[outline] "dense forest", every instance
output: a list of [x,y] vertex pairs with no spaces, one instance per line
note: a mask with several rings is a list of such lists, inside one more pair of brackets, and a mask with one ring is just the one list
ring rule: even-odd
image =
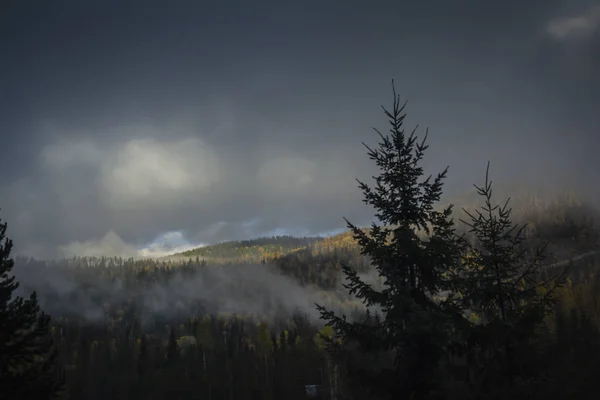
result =
[[596,398],[600,388],[600,221],[593,208],[572,199],[525,207],[516,214],[492,198],[490,181],[476,188],[481,202],[458,211],[439,206],[445,172],[428,179],[418,165],[428,146],[402,130],[403,110],[395,95],[393,109],[385,112],[391,123],[391,135],[382,135],[379,149],[367,149],[381,170],[374,189],[360,182],[367,203],[374,206],[379,224],[360,228],[348,222],[349,232],[326,238],[275,237],[222,243],[185,252],[176,260],[88,258],[48,261],[18,258],[13,261],[6,223],[0,231],[0,398],[141,399],[394,399]]
[[222,262],[229,260],[236,262],[242,261],[247,262],[257,262],[282,255],[305,247],[322,239],[318,237],[306,237],[277,236],[273,237],[266,237],[249,240],[235,241],[229,241],[209,246],[201,247],[173,255],[175,257],[179,256],[184,257],[200,257],[204,259],[208,258],[217,262]]
[[[15,272],[22,284],[18,291],[24,294],[36,289],[41,307],[52,315],[51,332],[66,379],[65,397],[73,398],[194,398],[235,399],[304,398],[315,389],[322,398],[342,398],[341,387],[342,373],[326,350],[322,335],[331,337],[332,333],[309,309],[318,301],[349,314],[361,315],[363,307],[343,292],[341,266],[349,265],[364,273],[371,267],[348,232],[312,242],[299,249],[268,260],[263,264],[245,263],[242,256],[236,264],[209,262],[194,257],[185,262],[107,258],[79,258],[49,262],[17,258]],[[551,364],[541,364],[558,370],[548,383],[558,398],[570,397],[569,392],[584,394],[595,381],[595,366],[600,360],[600,277],[597,273],[600,266],[600,253],[572,261],[567,283],[561,290],[555,314],[547,319],[548,328],[556,335]],[[578,219],[580,207],[554,205],[560,213],[546,215],[555,229],[544,229],[539,235],[553,235],[554,247],[566,247],[569,243],[585,255],[592,244],[587,242],[593,219]],[[228,309],[215,294],[190,293],[185,291],[183,282],[191,280],[201,293],[203,285],[220,285],[216,291],[230,299],[237,297],[246,302],[246,308],[235,305]],[[231,275],[209,275],[213,269],[232,270]],[[257,282],[255,270],[273,268]],[[272,283],[285,289],[277,293],[267,286]],[[575,229],[575,235],[564,235],[566,228]],[[286,301],[286,295],[306,298]],[[260,296],[269,293],[269,302]],[[223,284],[235,285],[224,290]],[[319,291],[331,296],[315,295]]]

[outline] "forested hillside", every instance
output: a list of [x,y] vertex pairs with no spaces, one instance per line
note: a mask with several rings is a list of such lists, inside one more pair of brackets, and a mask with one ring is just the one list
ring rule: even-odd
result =
[[76,258],[52,261],[18,258],[13,262],[6,224],[0,226],[0,398],[280,400],[313,398],[334,400],[393,399],[427,400],[458,399],[594,399],[600,392],[600,223],[596,209],[574,199],[517,204],[517,212],[493,199],[487,168],[483,186],[477,186],[478,204],[465,203],[463,211],[439,206],[446,171],[427,179],[419,165],[427,146],[402,130],[403,108],[395,94],[393,111],[384,110],[391,124],[390,136],[380,134],[379,149],[366,149],[381,170],[374,189],[359,181],[365,202],[375,208],[378,222],[364,228],[348,222],[348,232],[325,238],[278,237],[229,242],[203,247],[167,259]]
[[[325,328],[314,311],[314,303],[318,302],[355,317],[361,315],[362,306],[343,291],[341,265],[349,265],[367,277],[372,270],[368,258],[360,254],[360,248],[350,233],[314,240],[293,251],[265,259],[265,264],[250,263],[245,255],[257,251],[249,248],[275,246],[267,239],[245,243],[246,251],[231,263],[190,260],[186,262],[105,258],[80,258],[51,262],[17,259],[15,271],[21,283],[19,294],[36,290],[41,305],[52,317],[52,334],[59,351],[59,360],[66,372],[67,390],[72,398],[163,398],[167,393],[172,398],[306,399],[306,385],[317,385],[322,397],[329,398],[343,377],[332,362],[318,333],[331,335],[331,328]],[[590,376],[600,358],[600,255],[590,255],[574,262],[554,315],[546,323],[559,333],[554,365],[559,371],[560,391],[575,390],[595,383]],[[598,234],[597,220],[589,213],[587,218],[577,219],[585,209],[567,206],[553,213],[539,213],[549,219],[536,224],[545,227],[543,231],[531,231],[531,237],[552,238],[556,244],[576,252],[591,248],[590,238]],[[285,238],[298,247],[306,239]],[[234,249],[240,242],[220,246]]]
[[266,237],[249,240],[235,241],[229,241],[197,248],[180,253],[174,254],[172,258],[185,257],[198,257],[204,259],[210,259],[216,262],[238,261],[249,262],[261,262],[262,260],[274,258],[308,246],[321,240],[319,237],[304,237],[282,236],[277,236],[273,237]]

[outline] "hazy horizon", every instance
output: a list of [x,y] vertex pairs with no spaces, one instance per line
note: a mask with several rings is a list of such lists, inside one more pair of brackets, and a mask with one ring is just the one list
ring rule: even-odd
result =
[[112,1],[93,3],[67,0],[50,2],[6,2],[0,15],[0,51],[4,58],[0,78],[0,129],[1,135],[0,218],[8,223],[16,253],[48,258],[69,254],[161,254],[221,241],[282,234],[315,237],[345,228],[342,216],[361,226],[370,222],[373,211],[364,205],[354,179],[368,180],[376,172],[361,143],[375,144],[378,138],[371,128],[388,129],[380,107],[392,105],[391,79],[407,108],[406,131],[418,125],[420,138],[428,127],[430,148],[423,161],[428,174],[450,166],[445,199],[458,198],[482,179],[489,159],[493,179],[503,186],[502,194],[530,186],[532,191],[579,191],[585,198],[598,199],[600,131],[600,1],[588,0],[477,1],[473,0],[417,2],[344,2],[342,6],[320,2],[226,2],[208,7],[204,2]]

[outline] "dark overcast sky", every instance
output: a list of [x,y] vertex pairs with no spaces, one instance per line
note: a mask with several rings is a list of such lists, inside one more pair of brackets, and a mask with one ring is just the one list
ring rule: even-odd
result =
[[[417,124],[430,129],[426,168],[433,173],[449,164],[448,192],[458,193],[479,180],[489,159],[495,179],[512,182],[532,181],[559,186],[598,187],[600,163],[600,1],[559,0],[303,1],[48,1],[4,0],[0,7],[0,206],[18,250],[40,256],[123,241],[134,246],[145,245],[166,232],[180,232],[184,239],[196,243],[255,236],[279,228],[294,233],[320,233],[343,227],[342,215],[360,224],[370,221],[371,210],[363,206],[353,178],[367,179],[374,171],[360,142],[377,142],[371,127],[387,128],[379,106],[390,103],[392,77],[403,100],[408,100],[407,129]],[[110,231],[113,239],[98,242]]]

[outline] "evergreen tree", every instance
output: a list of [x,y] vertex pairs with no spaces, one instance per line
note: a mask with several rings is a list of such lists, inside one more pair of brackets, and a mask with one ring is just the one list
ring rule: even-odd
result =
[[48,399],[57,396],[61,391],[63,384],[63,379],[56,366],[56,353],[49,328],[50,318],[41,311],[34,291],[27,300],[13,294],[19,285],[14,276],[10,276],[14,263],[10,256],[13,244],[11,240],[6,237],[7,224],[0,221],[0,399]]
[[474,387],[487,392],[497,389],[503,392],[523,388],[522,382],[533,379],[540,366],[533,363],[536,356],[536,336],[545,318],[553,313],[555,307],[556,291],[564,282],[564,274],[541,279],[540,275],[545,247],[532,251],[525,241],[523,233],[526,226],[512,223],[508,199],[504,205],[492,204],[492,183],[488,178],[489,166],[488,162],[484,186],[474,186],[485,203],[473,212],[465,211],[470,221],[463,221],[469,228],[475,240],[463,262],[461,295],[462,306],[477,316],[469,331],[467,344],[471,353],[470,380]]
[[179,346],[177,342],[177,339],[174,327],[171,327],[170,330],[167,348],[166,353],[166,360],[167,364],[171,365],[177,361],[180,355],[179,350]]
[[[451,206],[438,212],[433,207],[440,199],[447,168],[434,178],[425,176],[420,164],[427,148],[426,137],[419,143],[414,129],[408,136],[404,131],[403,124],[406,114],[392,83],[394,97],[392,111],[382,107],[391,124],[390,135],[385,135],[376,130],[381,139],[378,149],[372,149],[364,143],[370,157],[381,170],[373,188],[358,180],[365,202],[376,209],[375,215],[381,225],[373,223],[368,232],[345,220],[361,248],[362,255],[369,257],[384,283],[384,288],[379,291],[363,281],[355,270],[344,264],[343,271],[349,283],[345,286],[351,294],[362,300],[374,312],[368,314],[366,321],[352,322],[320,306],[321,316],[335,331],[344,346],[329,346],[336,355],[345,354],[344,360],[349,360],[348,346],[352,346],[365,357],[378,356],[378,362],[373,359],[351,362],[360,366],[351,369],[352,379],[366,384],[386,397],[424,399],[434,392],[438,379],[438,367],[448,342],[447,327],[451,317],[458,314],[450,300],[441,301],[435,299],[440,292],[451,290],[452,274],[459,266],[462,242],[455,234]],[[362,368],[365,364],[380,365],[375,371]]]
[[139,348],[137,364],[137,371],[139,376],[141,377],[145,374],[146,370],[146,365],[148,361],[148,345],[147,338],[146,334],[142,334],[140,341]]

